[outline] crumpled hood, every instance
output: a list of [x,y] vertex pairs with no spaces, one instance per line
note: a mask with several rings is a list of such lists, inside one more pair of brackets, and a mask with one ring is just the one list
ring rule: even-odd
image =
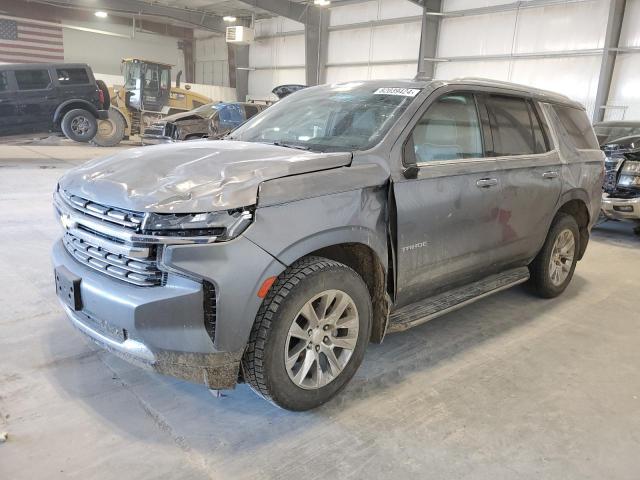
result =
[[232,209],[256,204],[259,185],[266,180],[315,171],[349,165],[351,161],[351,153],[317,153],[258,143],[222,140],[218,141],[201,140],[137,148],[94,160],[71,170],[59,180],[60,187],[70,193],[105,205],[137,211],[164,213],[190,213]]
[[163,124],[170,123],[181,120],[187,118],[194,118],[203,119],[207,118],[193,111],[187,111],[185,112],[181,112],[166,116],[154,122],[154,124]]

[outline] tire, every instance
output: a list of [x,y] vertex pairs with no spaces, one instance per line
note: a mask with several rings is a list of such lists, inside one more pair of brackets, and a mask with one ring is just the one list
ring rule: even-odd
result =
[[83,109],[72,109],[63,116],[61,123],[61,127],[62,131],[66,137],[77,142],[86,143],[93,139],[97,131],[97,118],[90,112]]
[[[303,411],[318,407],[336,395],[351,379],[362,361],[371,330],[371,300],[365,283],[355,271],[343,264],[325,258],[312,256],[299,260],[280,275],[269,291],[258,312],[242,362],[244,378],[256,393],[281,408],[296,411]],[[323,300],[328,303],[326,320],[320,319],[320,325],[314,329],[301,310],[310,305],[317,312],[321,312]],[[331,317],[338,305],[348,305],[338,321],[338,327],[322,326],[324,322],[335,324]],[[285,362],[286,356],[297,361],[289,369]],[[341,348],[337,343],[353,345],[353,349]],[[329,364],[328,350],[333,352],[333,364]],[[322,375],[318,375],[318,365],[322,371]]]
[[[535,293],[544,298],[553,298],[559,295],[566,289],[572,278],[574,273],[580,248],[580,238],[578,224],[573,216],[559,212],[552,224],[544,244],[541,250],[529,266],[531,278],[530,283]],[[573,244],[572,251],[567,251],[568,244],[563,248],[564,240],[572,240]]]
[[102,109],[107,111],[110,107],[110,96],[108,88],[104,81],[100,80],[96,80],[96,84],[99,90],[103,93],[104,101],[102,105]]
[[92,141],[93,144],[103,147],[111,147],[119,144],[123,140],[126,127],[124,119],[118,111],[110,107],[108,114],[108,119],[98,121],[98,130]]

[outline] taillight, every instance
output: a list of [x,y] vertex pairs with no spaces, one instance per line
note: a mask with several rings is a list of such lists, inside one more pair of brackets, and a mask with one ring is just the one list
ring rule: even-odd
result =
[[100,91],[99,89],[98,94],[100,104],[104,105],[105,98],[104,97],[104,93],[101,89]]

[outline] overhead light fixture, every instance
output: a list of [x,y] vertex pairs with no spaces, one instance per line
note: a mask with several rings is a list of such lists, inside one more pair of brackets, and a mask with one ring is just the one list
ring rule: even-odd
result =
[[223,19],[226,23],[227,22],[231,23],[236,21],[238,19],[234,16],[224,16]]
[[93,14],[97,17],[102,18],[106,18],[108,17],[108,13],[104,11],[97,11]]
[[329,0],[314,0],[314,5],[319,6],[321,7],[330,5],[331,1]]

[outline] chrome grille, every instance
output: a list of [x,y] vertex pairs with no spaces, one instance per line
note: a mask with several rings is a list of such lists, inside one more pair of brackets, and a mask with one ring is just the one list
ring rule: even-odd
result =
[[138,230],[143,220],[144,214],[123,209],[106,206],[69,193],[61,190],[59,193],[62,201],[69,207],[77,211],[95,218],[133,230]]
[[115,278],[137,286],[157,286],[163,284],[163,273],[158,269],[153,250],[150,250],[148,258],[131,257],[118,250],[123,248],[115,243],[113,250],[100,241],[93,242],[84,238],[80,238],[70,232],[66,232],[63,238],[63,242],[68,252],[78,261],[88,267]]

